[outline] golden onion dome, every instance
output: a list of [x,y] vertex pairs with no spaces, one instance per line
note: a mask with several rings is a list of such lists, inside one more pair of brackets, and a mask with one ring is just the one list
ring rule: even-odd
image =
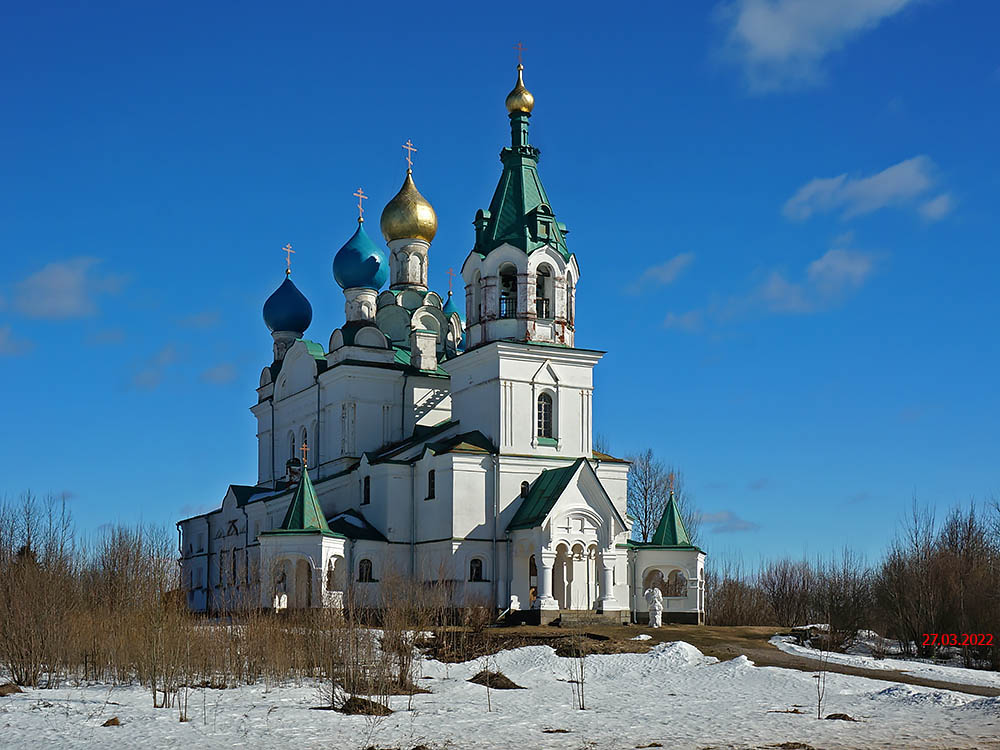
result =
[[399,192],[385,207],[381,215],[380,226],[383,236],[387,242],[400,239],[421,239],[430,243],[436,234],[437,226],[437,218],[433,207],[418,191],[412,179],[412,172],[408,169],[404,182]]
[[506,98],[505,103],[508,113],[512,114],[516,112],[531,113],[534,105],[534,97],[526,88],[523,81],[523,65],[518,63],[518,76],[516,85]]

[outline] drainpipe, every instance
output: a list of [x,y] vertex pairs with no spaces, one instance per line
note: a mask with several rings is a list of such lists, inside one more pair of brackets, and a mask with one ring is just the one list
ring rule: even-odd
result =
[[[405,426],[406,404],[405,400],[406,394],[406,386],[408,379],[408,373],[404,372],[403,376],[401,392],[401,399],[400,403],[401,407],[401,423],[400,440],[405,439]],[[393,442],[390,438],[387,442],[389,443]]]
[[492,559],[493,597],[494,605],[498,608],[502,605],[498,602],[499,576],[499,568],[497,556],[499,503],[500,481],[500,457],[499,451],[493,455],[493,476],[494,480],[493,495],[493,523],[492,546]]
[[411,579],[414,584],[416,583],[415,554],[416,526],[415,508],[416,508],[415,478],[416,462],[410,464],[411,472],[411,521],[410,526],[411,530],[410,549],[410,569]]
[[319,378],[319,373],[317,373],[317,398],[316,413],[317,417],[316,422],[316,433],[315,437],[316,447],[316,458],[317,482],[320,478],[320,469],[321,463],[320,451],[321,443],[320,439],[321,431],[321,425],[320,421],[321,413],[321,382]]
[[274,414],[274,396],[272,390],[272,396],[270,400],[270,413],[271,417],[270,421],[271,445],[270,455],[271,473],[272,490],[276,489],[275,468],[275,443]]
[[511,595],[510,592],[512,589],[513,567],[513,562],[511,538],[510,532],[506,530],[505,535],[506,559],[506,570],[507,590],[508,600]]

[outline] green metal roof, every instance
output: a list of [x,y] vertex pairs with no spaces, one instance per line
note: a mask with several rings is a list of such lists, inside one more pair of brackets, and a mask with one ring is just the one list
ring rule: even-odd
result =
[[542,472],[531,487],[527,496],[522,501],[508,527],[509,530],[533,528],[542,523],[585,459],[580,457],[567,467],[556,469],[547,469]]
[[445,453],[456,452],[481,453],[493,453],[497,450],[488,437],[478,431],[473,431],[456,435],[437,442],[430,442],[426,444],[427,449],[436,455]]
[[386,542],[387,538],[373,526],[367,520],[360,512],[354,509],[349,509],[330,519],[330,528],[336,533],[351,539],[359,539]]
[[627,545],[633,548],[650,549],[691,549],[702,551],[699,547],[693,544],[684,526],[673,492],[671,493],[660,521],[649,543],[629,541]]
[[539,151],[528,143],[527,137],[529,114],[521,112],[511,114],[512,146],[502,150],[500,155],[503,170],[488,211],[478,211],[474,224],[476,228],[475,251],[484,256],[500,245],[508,243],[529,253],[545,245],[552,245],[566,260],[571,256],[565,241],[566,227],[557,221],[537,171]]
[[692,546],[675,501],[674,493],[671,492],[659,524],[651,539],[651,543],[658,546]]
[[331,530],[322,511],[314,488],[307,470],[303,468],[301,479],[292,498],[281,526],[277,529],[265,532],[265,534],[300,533],[319,533],[331,536],[343,536]]

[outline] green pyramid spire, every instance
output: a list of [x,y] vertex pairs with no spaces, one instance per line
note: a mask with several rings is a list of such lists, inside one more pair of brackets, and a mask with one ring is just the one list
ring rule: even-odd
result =
[[529,253],[545,245],[551,245],[567,259],[571,256],[565,241],[566,227],[557,221],[539,177],[537,167],[540,152],[528,142],[528,125],[535,99],[524,88],[519,71],[518,84],[508,97],[507,102],[511,127],[511,146],[502,150],[500,155],[503,171],[488,211],[478,211],[474,223],[476,230],[475,250],[484,256],[500,245],[508,243]]
[[690,539],[685,528],[676,503],[673,490],[671,490],[669,498],[658,526],[651,540],[651,544],[659,546],[692,546]]
[[306,466],[303,466],[301,478],[279,530],[284,531],[313,531],[332,534],[321,508]]

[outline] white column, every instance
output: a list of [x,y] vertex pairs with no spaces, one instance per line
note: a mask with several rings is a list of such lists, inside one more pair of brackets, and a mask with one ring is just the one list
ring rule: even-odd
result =
[[601,567],[600,590],[601,597],[598,602],[598,611],[604,612],[621,610],[622,608],[615,598],[613,588],[614,567],[616,560],[616,556],[609,550],[604,550],[601,554],[600,561]]
[[554,552],[540,551],[535,555],[538,569],[538,577],[537,581],[538,595],[535,601],[535,608],[547,610],[558,609],[558,603],[552,596],[553,569],[556,556]]

